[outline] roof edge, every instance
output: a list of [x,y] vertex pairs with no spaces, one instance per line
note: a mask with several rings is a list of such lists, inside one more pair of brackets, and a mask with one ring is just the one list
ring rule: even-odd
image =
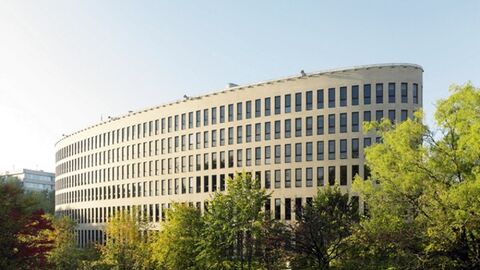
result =
[[367,69],[372,68],[395,67],[412,67],[420,70],[424,72],[423,66],[417,64],[409,63],[381,63],[379,64],[373,64],[344,67],[320,70],[315,72],[305,73],[305,75],[296,75],[267,80],[248,84],[235,86],[230,88],[226,88],[196,96],[189,97],[187,100],[183,99],[165,103],[160,105],[139,110],[117,117],[115,117],[109,120],[98,123],[76,131],[64,136],[55,143],[55,146],[62,141],[67,138],[74,135],[92,128],[140,113],[145,112],[167,106],[194,99],[200,99],[214,94],[223,93],[227,91],[231,91],[258,86],[289,80],[295,79],[303,77],[309,77],[316,76],[329,73],[342,72],[352,70]]

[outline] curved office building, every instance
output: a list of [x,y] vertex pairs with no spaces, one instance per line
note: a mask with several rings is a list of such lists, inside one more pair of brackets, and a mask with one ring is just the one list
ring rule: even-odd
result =
[[186,202],[202,209],[213,193],[225,190],[225,179],[237,171],[246,170],[261,179],[261,186],[274,193],[265,207],[277,219],[294,221],[296,209],[316,195],[317,187],[336,184],[348,191],[356,174],[363,176],[368,173],[364,168],[363,149],[379,140],[373,133],[363,134],[361,122],[387,118],[396,122],[405,120],[422,106],[422,66],[410,64],[380,64],[328,70],[273,80],[242,86],[231,85],[226,89],[201,96],[191,97],[105,121],[63,137],[56,145],[56,214],[70,216],[78,222],[77,231],[78,243],[83,246],[92,241],[103,241],[102,229],[109,216],[116,211],[137,206],[155,227],[164,216],[164,211],[173,201]]

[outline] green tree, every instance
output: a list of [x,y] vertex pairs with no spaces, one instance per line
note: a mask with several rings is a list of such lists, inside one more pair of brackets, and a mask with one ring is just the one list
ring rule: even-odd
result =
[[333,263],[351,247],[348,243],[348,239],[359,219],[358,202],[349,199],[348,193],[342,194],[338,186],[331,188],[319,189],[311,204],[307,204],[302,210],[301,214],[297,219],[296,223],[293,229],[293,237],[294,243],[292,247],[295,255],[292,265],[294,269],[329,269]]
[[55,209],[55,191],[41,190],[43,191],[25,191],[27,195],[28,196],[32,197],[32,198],[36,203],[36,207],[39,209],[43,209],[45,213],[52,215],[54,215]]
[[53,269],[75,269],[79,268],[81,257],[82,249],[77,248],[76,241],[74,233],[75,226],[76,226],[75,222],[65,215],[64,217],[53,218],[53,227],[54,229],[50,235],[50,239],[54,242],[54,248],[49,252],[48,256],[48,260]]
[[387,121],[366,124],[367,130],[375,130],[383,137],[383,142],[375,145],[366,150],[366,162],[371,170],[371,177],[365,180],[357,179],[354,184],[354,189],[360,192],[368,208],[368,216],[362,220],[361,225],[352,238],[353,245],[359,247],[353,261],[364,268],[391,267],[415,269],[420,268],[442,268],[471,269],[480,267],[480,188],[480,90],[469,84],[451,87],[452,94],[449,98],[438,103],[435,118],[437,127],[435,132],[422,124],[422,113],[417,113],[416,118],[393,126]]
[[0,269],[27,269],[42,268],[46,267],[46,253],[50,250],[51,246],[46,236],[46,232],[52,229],[49,221],[44,215],[43,210],[39,209],[35,198],[24,192],[23,188],[18,180],[14,178],[1,178],[0,184]]
[[106,244],[100,248],[102,262],[107,265],[110,269],[125,270],[131,270],[150,269],[152,268],[150,244],[148,243],[147,234],[148,225],[139,214],[135,207],[130,212],[126,211],[117,212],[111,217],[106,226]]
[[200,240],[200,236],[203,228],[203,224],[201,214],[198,209],[182,204],[175,203],[171,209],[167,211],[166,217],[166,221],[161,224],[161,231],[152,243],[153,259],[159,269],[176,269],[180,270],[187,269],[197,269],[195,260],[198,254],[197,246]]
[[204,215],[204,221],[205,225],[199,245],[200,253],[197,260],[203,268],[212,269],[256,269],[261,267],[262,257],[258,252],[255,252],[256,247],[261,247],[260,243],[266,238],[262,227],[262,223],[265,219],[265,215],[262,208],[269,197],[266,193],[264,189],[260,189],[258,180],[252,178],[250,173],[242,172],[235,175],[234,179],[227,179],[227,191],[224,193],[217,193],[209,203]]

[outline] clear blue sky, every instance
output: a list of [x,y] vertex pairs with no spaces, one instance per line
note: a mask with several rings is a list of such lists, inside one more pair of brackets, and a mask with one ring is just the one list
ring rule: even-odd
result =
[[181,98],[183,94],[194,95],[221,89],[229,82],[242,84],[296,74],[302,69],[308,72],[337,67],[388,62],[409,62],[424,66],[424,100],[427,122],[431,124],[435,101],[448,96],[448,86],[453,83],[462,84],[469,80],[480,87],[480,1],[288,1],[153,1],[0,1],[0,171],[23,167],[54,170],[54,144],[61,136],[95,123],[103,117],[125,114],[129,110],[137,110]]

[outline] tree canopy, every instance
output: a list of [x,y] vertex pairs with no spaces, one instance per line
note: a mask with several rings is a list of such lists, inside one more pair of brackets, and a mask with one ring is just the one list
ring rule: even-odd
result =
[[354,184],[354,190],[359,192],[365,201],[368,211],[368,216],[362,220],[360,228],[355,236],[356,244],[364,246],[364,252],[357,254],[363,262],[372,266],[382,264],[389,267],[410,268],[446,268],[469,269],[480,267],[480,109],[480,90],[474,88],[470,83],[463,86],[452,86],[450,98],[438,102],[435,117],[437,128],[430,129],[422,123],[422,113],[418,112],[414,120],[409,120],[394,126],[387,121],[366,124],[367,131],[373,129],[382,136],[383,142],[366,149],[366,162],[371,170],[371,178],[363,180],[358,177]]

